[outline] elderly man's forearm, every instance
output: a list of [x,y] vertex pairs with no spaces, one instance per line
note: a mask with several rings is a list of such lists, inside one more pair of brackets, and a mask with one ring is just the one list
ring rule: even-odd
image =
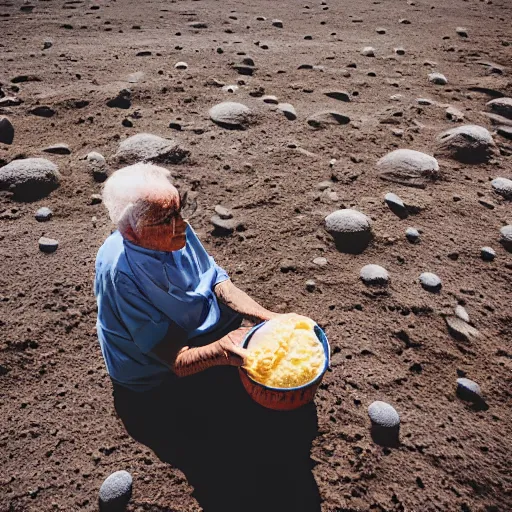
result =
[[223,350],[219,342],[215,342],[208,345],[201,347],[186,348],[179,353],[171,367],[174,373],[179,377],[183,377],[195,374],[215,366],[224,365],[230,365],[229,357],[225,350]]
[[215,288],[215,292],[219,300],[220,301],[245,317],[245,318],[259,320],[268,320],[277,315],[259,304],[243,291],[236,287],[229,279],[218,284]]

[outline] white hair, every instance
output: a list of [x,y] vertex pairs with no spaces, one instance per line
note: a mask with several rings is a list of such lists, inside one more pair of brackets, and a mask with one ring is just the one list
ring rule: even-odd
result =
[[108,211],[111,221],[121,229],[129,225],[136,233],[138,227],[146,224],[155,220],[155,216],[161,217],[164,213],[166,203],[175,207],[179,206],[179,193],[171,182],[171,173],[163,168],[152,164],[138,163],[115,171],[105,183],[103,190],[103,202]]

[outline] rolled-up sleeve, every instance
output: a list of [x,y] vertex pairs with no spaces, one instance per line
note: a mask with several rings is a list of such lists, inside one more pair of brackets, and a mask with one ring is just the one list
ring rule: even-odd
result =
[[229,276],[225,270],[221,267],[214,261],[214,265],[216,270],[216,276],[215,285],[219,284],[220,283],[229,279]]
[[134,283],[126,275],[118,275],[115,283],[116,301],[120,319],[134,342],[143,354],[148,354],[163,339],[167,332],[170,324],[169,320],[143,296]]

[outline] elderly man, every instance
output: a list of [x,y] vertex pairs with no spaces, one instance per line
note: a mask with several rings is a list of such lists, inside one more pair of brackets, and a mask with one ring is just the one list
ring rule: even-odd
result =
[[[97,330],[103,356],[113,384],[116,411],[131,436],[152,449],[161,459],[182,469],[195,489],[195,494],[205,511],[273,510],[268,494],[262,493],[260,503],[255,497],[258,478],[267,477],[263,485],[274,497],[275,510],[284,510],[275,497],[278,490],[286,504],[299,511],[306,501],[303,495],[286,491],[286,480],[293,487],[301,482],[296,470],[304,467],[305,489],[315,487],[307,464],[312,431],[316,424],[313,415],[297,420],[298,416],[281,416],[280,420],[251,401],[243,389],[235,367],[243,365],[246,351],[239,346],[248,329],[241,326],[244,319],[258,322],[272,318],[277,314],[264,308],[233,284],[226,273],[207,252],[191,227],[181,216],[182,199],[170,180],[170,172],[150,164],[137,164],[117,171],[106,181],[102,197],[111,219],[118,229],[108,237],[98,252],[96,263],[95,294],[98,306]],[[270,471],[275,457],[289,465],[274,477]],[[252,450],[243,448],[248,464],[243,473],[238,467],[243,447],[249,437]],[[315,506],[309,506],[304,510],[316,510]]]

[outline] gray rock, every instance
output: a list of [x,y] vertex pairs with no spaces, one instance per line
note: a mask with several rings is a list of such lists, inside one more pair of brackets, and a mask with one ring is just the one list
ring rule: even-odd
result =
[[324,92],[324,95],[337,100],[345,102],[350,102],[351,100],[351,96],[348,92],[339,90],[332,90]]
[[232,218],[228,219],[223,219],[218,215],[214,215],[210,221],[214,227],[213,234],[217,236],[224,236],[232,234],[235,230],[238,231],[244,231],[245,229],[244,223],[238,220]]
[[253,115],[250,109],[246,106],[240,103],[232,102],[223,102],[216,105],[210,109],[209,114],[211,119],[217,124],[225,128],[232,128],[245,129],[250,125],[253,119]]
[[496,133],[509,140],[512,140],[512,126],[501,125],[496,127]]
[[130,137],[121,142],[114,158],[123,163],[147,162],[162,163],[177,163],[181,161],[189,155],[189,151],[182,148],[178,143],[171,139],[165,139],[156,135],[145,133],[141,133]]
[[406,52],[404,48],[402,47],[396,47],[394,50],[396,54],[402,56],[403,54],[404,56]]
[[394,429],[399,427],[400,423],[400,418],[396,410],[389,404],[385,402],[379,401],[374,401],[368,408],[368,412],[371,422],[375,425],[382,428],[390,428]]
[[464,163],[481,163],[489,160],[495,152],[495,144],[489,131],[485,128],[475,125],[464,125],[459,127],[453,128],[442,133],[437,138],[437,147],[435,155],[449,157]]
[[512,120],[512,98],[508,97],[503,97],[501,98],[497,98],[488,102],[487,105],[491,111],[499,115]]
[[435,273],[425,272],[420,275],[419,279],[422,286],[425,290],[432,292],[439,292],[442,286],[441,280]]
[[375,50],[373,47],[367,46],[369,47],[364,47],[361,51],[361,55],[368,57],[375,57]]
[[292,104],[288,103],[279,103],[277,106],[278,110],[280,110],[288,120],[292,120],[292,121],[297,119],[297,114],[295,109]]
[[193,21],[195,22],[189,22],[188,25],[190,28],[199,29],[205,29],[208,27],[207,23],[198,21]]
[[405,205],[398,195],[391,193],[387,193],[384,199],[386,203],[392,212],[399,217],[403,219],[407,217],[408,213],[407,209]]
[[19,98],[12,96],[7,96],[3,98],[0,98],[0,107],[5,107],[18,106],[24,102]]
[[328,260],[324,257],[318,257],[313,260],[313,262],[314,264],[321,267],[325,266],[328,264]]
[[494,191],[498,194],[502,196],[506,199],[512,200],[512,180],[503,177],[499,177],[491,181],[491,185]]
[[454,122],[459,122],[463,120],[464,118],[464,114],[459,110],[454,107],[450,106],[446,109],[446,117],[450,120]]
[[123,89],[117,96],[107,101],[107,106],[111,108],[128,109],[131,107],[131,91],[128,89]]
[[282,21],[278,19],[274,19],[273,21],[272,19],[272,25],[275,27],[279,28],[283,28],[283,23]]
[[174,67],[179,70],[184,70],[188,69],[188,64],[185,62],[181,61],[177,63],[176,63]]
[[313,292],[316,288],[316,282],[312,279],[308,280],[307,280],[305,284],[305,287],[308,292]]
[[360,277],[363,282],[367,285],[373,285],[384,286],[388,284],[389,280],[389,275],[387,271],[384,267],[374,264],[370,264],[363,267],[360,271]]
[[331,234],[339,251],[350,253],[360,253],[367,247],[372,238],[371,227],[371,221],[365,214],[353,209],[338,210],[328,215],[325,219],[325,230]]
[[59,245],[59,241],[49,238],[45,237],[41,237],[39,240],[39,249],[43,252],[48,253],[52,253],[56,251]]
[[[399,19],[399,23],[402,24],[407,24],[405,25],[411,24],[410,20],[403,18],[401,19]],[[414,5],[416,4],[411,4]]]
[[22,200],[32,200],[44,197],[59,186],[61,176],[56,165],[48,160],[40,158],[27,158],[13,161],[0,169],[0,189],[8,189],[13,192],[16,198]]
[[464,320],[458,317],[454,316],[446,316],[445,320],[450,334],[456,339],[467,342],[471,342],[480,336],[479,331],[470,325]]
[[[500,115],[489,112],[483,112],[483,111],[479,113],[481,114],[488,118],[491,123],[496,126],[505,126],[512,127],[512,119],[509,119]],[[1,99],[0,102],[1,104]]]
[[487,261],[492,261],[494,260],[496,256],[496,252],[490,247],[482,247],[481,250],[481,256],[482,260]]
[[106,165],[106,161],[103,155],[97,152],[92,151],[88,153],[85,158],[86,158],[87,162],[92,166],[96,166],[101,167],[105,165]]
[[467,29],[463,27],[457,27],[456,29],[456,33],[460,36],[464,38],[467,38],[468,36]]
[[480,386],[475,382],[469,379],[465,378],[457,378],[457,395],[461,398],[471,401],[478,401],[482,399],[482,394]]
[[419,241],[420,239],[420,234],[418,230],[414,228],[410,227],[406,229],[406,237],[411,243],[415,243]]
[[469,316],[465,308],[461,305],[457,305],[454,310],[455,316],[467,323],[470,321]]
[[43,50],[51,48],[53,46],[53,42],[51,40],[47,40],[43,42]]
[[42,207],[37,210],[37,211],[35,215],[35,219],[40,222],[44,222],[50,220],[53,214],[52,210],[50,208],[46,207]]
[[234,64],[232,67],[241,75],[252,76],[254,72],[257,69],[253,66],[251,66],[243,64]]
[[12,144],[14,137],[14,128],[10,120],[6,117],[0,117],[0,143],[7,144]]
[[337,112],[333,111],[325,111],[314,114],[307,119],[307,124],[311,127],[315,129],[321,129],[325,128],[330,125],[344,125],[350,123],[350,118],[347,116]]
[[105,512],[126,510],[125,509],[131,497],[132,493],[132,476],[125,470],[113,472],[102,484],[99,491],[99,497],[100,511]]
[[55,116],[56,111],[50,107],[46,106],[38,106],[28,111],[30,114],[35,115],[39,117],[51,118],[54,114]]
[[276,96],[270,95],[266,95],[261,98],[263,102],[269,104],[273,104],[277,105],[279,102]]
[[71,154],[71,150],[70,150],[69,146],[63,143],[58,143],[43,149],[43,151],[49,153],[54,154],[67,155]]
[[318,191],[322,191],[330,189],[334,184],[332,181],[328,180],[320,182],[317,186]]
[[224,207],[220,205],[216,205],[214,209],[216,214],[222,219],[225,220],[234,218],[233,217],[233,213],[229,209]]
[[222,89],[223,91],[231,93],[235,93],[239,88],[239,86],[237,85],[226,85],[222,87]]
[[380,178],[386,180],[409,186],[424,188],[429,181],[439,176],[439,166],[437,161],[434,157],[418,151],[406,149],[399,149],[389,153],[380,159],[377,163],[377,167],[380,172]]
[[427,98],[419,98],[416,100],[419,105],[428,106],[430,106],[434,104],[435,103],[434,101]]
[[[510,252],[512,252],[512,225],[506,225],[500,229],[500,242],[503,246],[504,248]],[[1,174],[1,170],[0,168],[0,172]]]
[[90,197],[90,204],[93,205],[101,204],[102,202],[102,195],[100,194],[92,194]]
[[383,28],[380,27],[376,29],[376,32],[381,35],[386,34],[386,30],[387,29]]
[[428,74],[428,78],[430,82],[435,84],[438,85],[445,85],[449,82],[448,81],[444,75],[440,73],[436,72]]

